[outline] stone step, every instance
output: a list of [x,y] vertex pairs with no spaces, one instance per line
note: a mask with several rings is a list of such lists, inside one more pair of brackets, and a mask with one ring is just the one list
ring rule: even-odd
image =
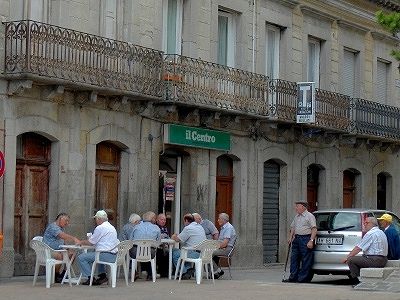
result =
[[360,278],[359,278],[361,282],[371,282],[382,281],[386,279],[396,268],[392,267],[385,267],[383,268],[362,268],[360,271]]
[[386,263],[386,267],[389,267],[400,268],[400,260],[388,260],[387,265]]

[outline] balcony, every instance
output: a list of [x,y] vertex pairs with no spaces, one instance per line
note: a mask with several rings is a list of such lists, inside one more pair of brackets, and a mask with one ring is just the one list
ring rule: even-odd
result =
[[47,24],[28,20],[5,23],[5,57],[4,78],[11,80],[29,80],[42,85],[61,85],[74,90],[93,91],[107,95],[120,95],[142,100],[154,100],[161,104],[169,104],[227,115],[285,125],[317,129],[312,132],[340,134],[363,139],[400,144],[400,108],[389,106],[316,88],[315,96],[316,104],[316,118],[313,124],[296,124],[297,90],[297,83],[279,79],[271,79],[266,76],[205,61],[179,55],[164,55],[159,51]]
[[163,83],[161,79],[163,64],[162,52],[110,39],[38,22],[28,20],[5,23],[5,77],[9,79],[26,79],[41,83],[66,85],[71,88],[80,90],[85,89],[111,95],[123,95],[149,99],[161,99],[163,95]]
[[177,55],[167,55],[165,58],[165,72],[163,77],[167,84],[166,100],[171,102],[189,106],[199,106],[206,109],[222,111],[228,114],[235,114],[251,116],[258,118],[268,116],[267,98],[269,93],[268,86],[269,82],[268,77],[261,75],[208,62],[198,59]]

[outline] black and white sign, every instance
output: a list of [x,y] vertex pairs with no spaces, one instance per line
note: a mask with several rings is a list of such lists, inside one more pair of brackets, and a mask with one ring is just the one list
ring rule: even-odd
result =
[[298,88],[297,111],[297,123],[315,123],[315,83],[313,82],[297,82]]

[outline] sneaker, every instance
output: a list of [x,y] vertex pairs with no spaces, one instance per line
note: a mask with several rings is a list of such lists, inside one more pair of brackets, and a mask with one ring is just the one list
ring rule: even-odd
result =
[[63,279],[66,272],[65,270],[60,273],[57,273],[55,276],[55,283],[61,283]]
[[186,273],[190,274],[190,276],[194,276],[195,272],[195,268],[189,268]]
[[[100,285],[104,283],[107,283],[108,282],[108,278],[106,276],[102,276],[97,279],[93,281],[92,285]],[[102,275],[101,273],[100,275]]]
[[87,279],[87,280],[81,283],[81,285],[89,285],[90,283],[90,278]]
[[359,279],[356,277],[352,278],[350,278],[350,282],[353,287],[354,287],[360,283]]
[[190,276],[189,272],[187,272],[183,274],[181,278],[183,280],[189,280],[191,278],[191,274]]
[[218,279],[222,276],[224,275],[224,271],[222,270],[219,272],[214,273],[214,279]]

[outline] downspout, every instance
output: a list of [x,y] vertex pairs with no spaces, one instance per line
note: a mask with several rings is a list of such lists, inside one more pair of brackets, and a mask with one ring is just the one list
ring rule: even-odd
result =
[[252,72],[255,73],[255,53],[256,41],[255,37],[256,23],[255,25],[256,19],[256,0],[253,0],[253,12],[252,29]]

